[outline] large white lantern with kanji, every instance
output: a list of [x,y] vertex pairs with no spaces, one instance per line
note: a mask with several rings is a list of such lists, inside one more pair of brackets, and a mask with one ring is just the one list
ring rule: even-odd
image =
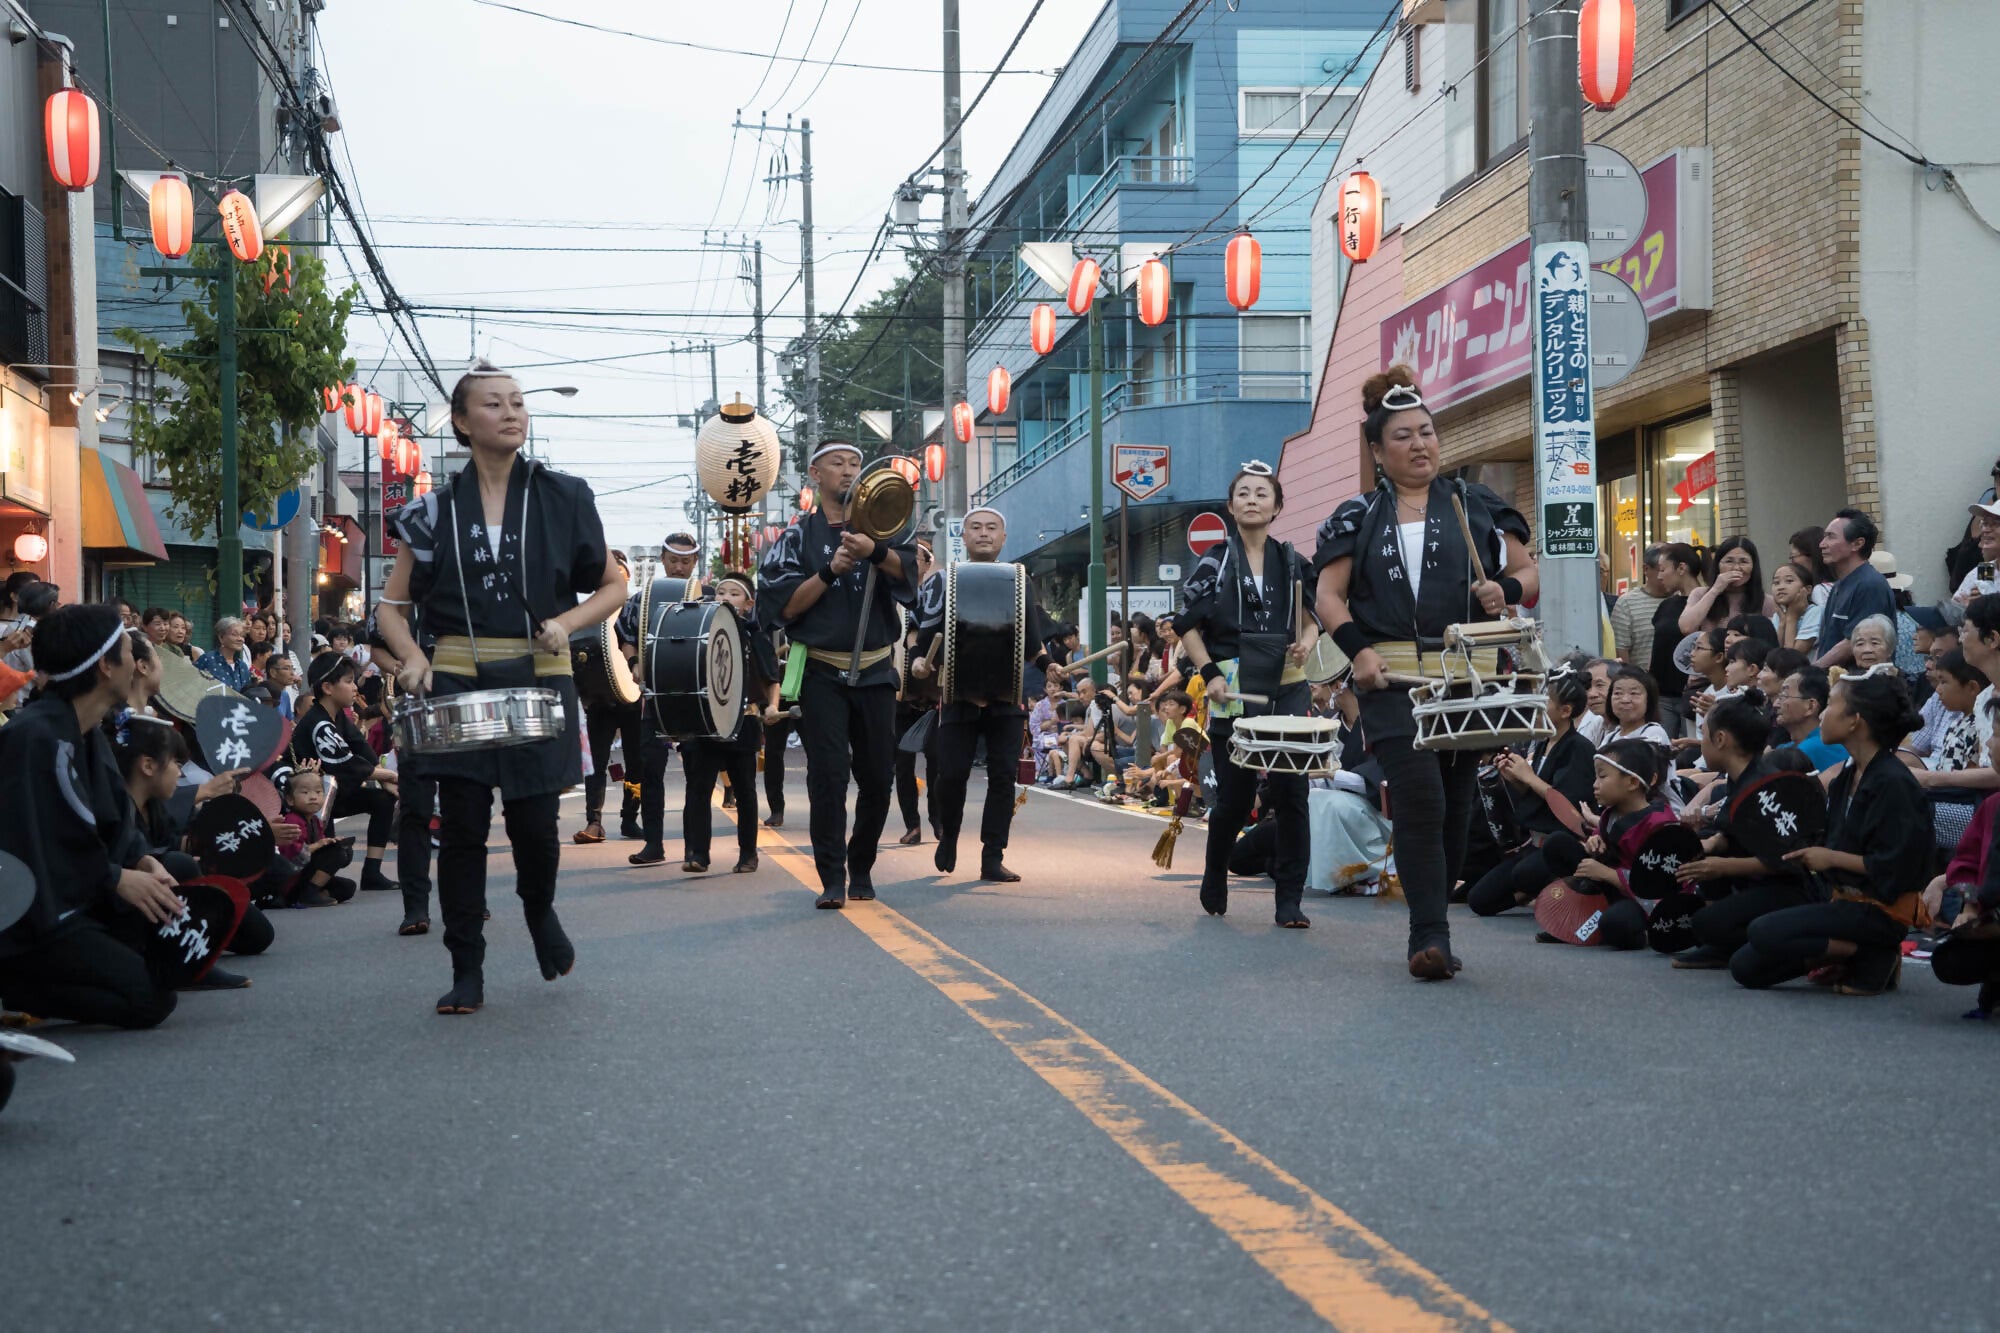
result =
[[703,426],[697,439],[696,474],[704,491],[725,513],[740,514],[756,507],[778,478],[782,445],[774,425],[739,397]]

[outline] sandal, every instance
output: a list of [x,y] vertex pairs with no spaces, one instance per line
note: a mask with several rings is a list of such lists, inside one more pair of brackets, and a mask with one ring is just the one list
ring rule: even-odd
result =
[[921,828],[911,828],[898,839],[900,845],[909,846],[921,844]]
[[577,844],[598,844],[606,841],[606,834],[601,822],[592,821],[583,828],[577,831],[573,836],[573,842]]
[[397,932],[398,936],[406,937],[422,935],[428,933],[430,927],[430,923],[427,917],[407,918],[399,927]]

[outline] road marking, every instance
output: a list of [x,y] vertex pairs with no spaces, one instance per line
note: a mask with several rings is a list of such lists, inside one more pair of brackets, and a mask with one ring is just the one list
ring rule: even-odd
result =
[[[886,952],[935,986],[1152,1174],[1237,1243],[1248,1255],[1329,1324],[1341,1329],[1503,1329],[1507,1326],[1300,1181],[1042,1002],[879,902],[849,903],[841,915]],[[774,830],[760,829],[761,850],[810,891],[818,892],[815,863]]]

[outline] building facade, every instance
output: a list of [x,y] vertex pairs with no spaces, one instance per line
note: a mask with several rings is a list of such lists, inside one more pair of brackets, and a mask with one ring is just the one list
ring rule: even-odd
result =
[[[1965,366],[1966,352],[2000,340],[2000,168],[1962,164],[1999,162],[2000,92],[1978,66],[2000,36],[2000,10],[1967,2],[1905,6],[1885,0],[1821,0],[1758,16],[1692,0],[1639,0],[1634,86],[1616,110],[1585,114],[1585,139],[1619,151],[1647,183],[1647,220],[1608,268],[1634,288],[1649,317],[1649,346],[1627,378],[1597,393],[1600,542],[1611,592],[1633,580],[1646,545],[1746,534],[1759,544],[1767,574],[1795,532],[1851,504],[1873,512],[1921,598],[1943,593],[1943,551],[1957,540],[1999,448],[2000,383]],[[1396,360],[1412,364],[1435,406],[1448,466],[1473,468],[1531,508],[1529,370],[1519,297],[1525,291],[1528,172],[1522,0],[1430,0],[1384,65],[1406,77],[1373,83],[1314,214],[1315,328],[1325,346],[1311,427],[1287,443],[1282,475],[1323,512],[1374,482],[1359,429],[1361,380]],[[1357,269],[1338,256],[1330,223],[1340,180],[1358,159],[1385,185],[1387,238],[1375,258]],[[1292,512],[1287,535],[1307,535],[1316,514]]]
[[[1163,0],[1110,0],[975,206],[972,226],[968,379],[974,408],[987,407],[987,374],[1004,365],[1013,381],[1005,413],[980,412],[969,472],[974,499],[1008,514],[1009,557],[1027,561],[1060,615],[1072,614],[1088,557],[1089,381],[1085,321],[1069,315],[1062,296],[1018,258],[1024,242],[1068,242],[1078,254],[1108,258],[1124,245],[1172,247],[1170,316],[1156,328],[1141,324],[1129,296],[1104,299],[1106,458],[1120,442],[1170,447],[1170,483],[1128,514],[1131,584],[1153,585],[1162,564],[1186,563],[1185,528],[1193,513],[1218,507],[1227,479],[1248,458],[1275,459],[1280,443],[1308,421],[1310,266],[1306,234],[1312,198],[1339,146],[1348,111],[1388,41],[1390,6],[1375,0],[1340,0],[1271,13],[1268,7],[1216,8],[1183,28],[1173,22],[1183,6]],[[1262,294],[1256,305],[1241,314],[1224,299],[1224,246],[1240,227],[1254,231],[1263,247]],[[1044,301],[1060,316],[1055,349],[1038,357],[1030,346],[1029,314]],[[1119,558],[1115,512],[1107,542],[1115,609]]]

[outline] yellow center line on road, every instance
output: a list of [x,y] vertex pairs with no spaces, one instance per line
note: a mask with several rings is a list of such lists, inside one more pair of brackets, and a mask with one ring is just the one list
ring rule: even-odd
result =
[[[934,985],[1133,1158],[1239,1245],[1253,1259],[1332,1327],[1358,1330],[1503,1329],[1507,1326],[1379,1236],[1041,1001],[879,902],[850,903],[840,915],[891,956]],[[768,828],[760,830],[760,851],[816,895],[817,872],[812,858]]]

